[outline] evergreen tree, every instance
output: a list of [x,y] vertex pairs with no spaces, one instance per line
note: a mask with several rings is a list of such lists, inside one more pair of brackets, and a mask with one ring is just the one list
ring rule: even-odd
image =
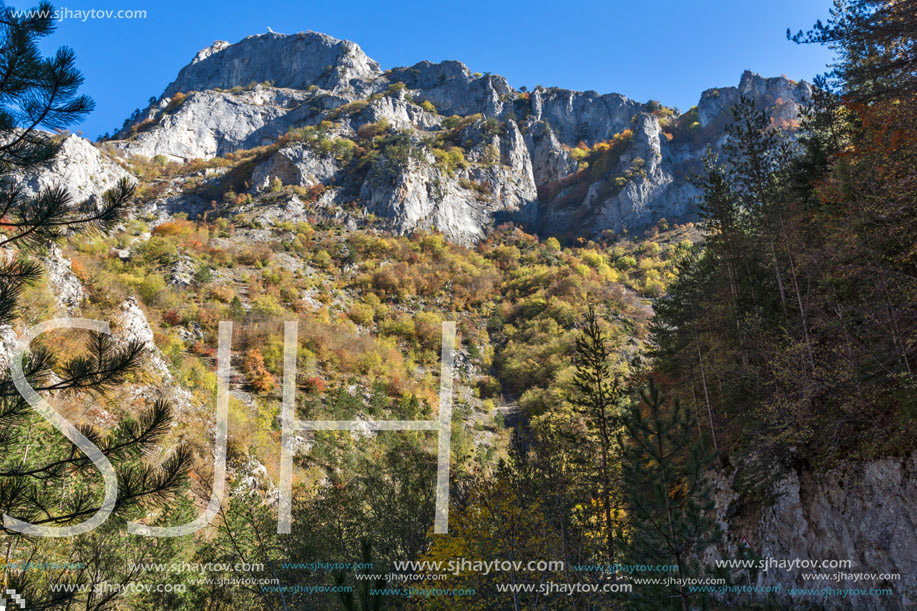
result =
[[573,385],[577,392],[575,402],[585,415],[597,436],[600,461],[598,468],[599,496],[604,525],[607,562],[611,565],[614,561],[614,543],[618,526],[618,503],[613,492],[618,490],[616,469],[611,456],[613,436],[619,425],[619,406],[622,392],[618,376],[611,370],[611,356],[608,349],[608,340],[601,328],[594,308],[590,307],[587,312],[582,330],[576,340],[576,369]]
[[917,72],[914,68],[917,63],[917,3],[913,0],[836,0],[829,19],[824,23],[820,20],[808,32],[792,34],[787,30],[787,37],[798,43],[818,44],[830,47],[837,55],[837,62],[825,82],[833,88],[843,93],[848,100],[860,103],[912,95],[917,92]]
[[[53,7],[44,2],[36,9],[18,14],[8,7],[0,8],[0,177],[0,251],[0,323],[10,323],[17,318],[17,303],[24,289],[41,275],[41,266],[29,258],[29,253],[75,231],[105,230],[121,218],[133,195],[133,187],[126,179],[106,193],[98,205],[74,202],[64,187],[51,188],[29,198],[17,183],[16,175],[50,161],[59,151],[60,139],[45,130],[61,129],[84,117],[93,107],[90,99],[76,93],[83,80],[70,49],[61,47],[52,57],[42,57],[38,41],[54,32]],[[0,373],[0,512],[36,525],[62,526],[81,522],[96,513],[103,497],[97,470],[72,444],[38,418],[15,387],[8,371]],[[166,401],[158,401],[138,417],[125,420],[107,435],[85,425],[79,431],[96,444],[112,463],[119,478],[119,493],[111,520],[138,517],[146,504],[163,502],[182,486],[190,456],[181,449],[156,467],[141,459],[154,448],[172,421],[172,408]],[[118,347],[108,335],[92,333],[84,353],[59,362],[40,338],[33,343],[23,368],[26,379],[38,393],[99,393],[123,381],[142,359],[144,348],[139,341]],[[7,583],[25,596],[34,609],[68,600],[74,594],[41,592],[34,587],[31,571],[7,575]],[[27,556],[50,542],[25,538],[0,526],[7,561],[13,551]],[[107,537],[108,545],[117,545],[117,538]],[[85,608],[96,608],[88,600]]]
[[[698,559],[707,548],[719,540],[719,529],[708,515],[712,507],[710,486],[705,479],[705,470],[711,466],[713,457],[692,433],[689,412],[677,399],[670,407],[651,379],[646,389],[640,392],[641,403],[631,407],[624,423],[625,432],[617,437],[622,459],[622,479],[626,495],[629,530],[625,557],[629,563],[677,565],[679,578],[698,577],[704,573]],[[634,590],[636,604],[648,609],[680,608],[686,611],[704,600],[680,585],[674,595],[668,586],[642,585]]]
[[670,379],[677,394],[707,408],[709,425],[724,462],[739,469],[745,491],[760,493],[791,463],[828,465],[842,457],[896,454],[913,449],[917,350],[917,262],[915,200],[917,144],[917,101],[913,87],[917,66],[912,29],[914,2],[854,0],[838,4],[829,21],[794,39],[831,45],[839,54],[836,70],[816,88],[799,131],[791,137],[779,132],[763,111],[748,99],[741,99],[734,109],[721,161],[709,155],[699,186],[703,193],[701,209],[708,237],[703,251],[682,261],[678,276],[655,306],[656,367]]

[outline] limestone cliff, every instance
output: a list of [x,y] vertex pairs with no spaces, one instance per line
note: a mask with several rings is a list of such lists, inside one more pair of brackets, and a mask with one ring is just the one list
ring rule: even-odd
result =
[[[810,85],[780,77],[766,79],[747,71],[738,86],[705,91],[697,107],[681,115],[656,103],[639,103],[621,95],[538,87],[532,92],[515,91],[501,76],[473,74],[460,61],[425,62],[385,72],[355,44],[312,32],[289,35],[262,34],[231,44],[221,41],[199,52],[158,100],[116,134],[112,146],[127,155],[162,156],[174,160],[206,159],[269,144],[295,128],[331,123],[335,137],[360,141],[362,127],[384,121],[391,131],[402,134],[417,152],[393,167],[391,160],[372,164],[368,172],[352,172],[341,159],[320,158],[301,146],[283,149],[255,172],[253,183],[262,188],[273,177],[287,184],[310,186],[319,183],[336,189],[342,201],[358,200],[367,211],[389,218],[397,231],[436,227],[458,242],[472,242],[483,236],[492,224],[511,220],[543,234],[589,236],[647,226],[661,219],[687,218],[696,211],[696,192],[689,182],[708,146],[720,147],[731,106],[744,94],[769,114],[776,127],[793,128],[801,105],[811,96]],[[434,143],[451,129],[457,117],[489,119],[488,134],[482,135],[480,125],[450,142],[466,159],[458,173],[432,163]],[[573,159],[576,147],[594,157],[591,162]],[[613,155],[596,156],[613,144]]]
[[[824,473],[794,470],[781,477],[769,492],[767,501],[752,501],[737,492],[731,478],[718,476],[714,480],[717,520],[724,531],[727,557],[736,557],[744,538],[757,557],[781,560],[821,561],[830,560],[852,561],[849,568],[816,570],[771,568],[747,575],[740,582],[760,586],[780,586],[783,596],[775,599],[802,609],[803,603],[816,607],[869,611],[907,609],[917,602],[917,513],[913,505],[917,495],[917,452],[906,458],[887,458],[865,462],[847,461]],[[785,594],[789,588],[816,588],[850,589],[891,588],[894,596],[815,596],[787,598]],[[847,575],[842,579],[804,579],[806,573]],[[877,579],[859,579],[856,574],[886,575]],[[890,574],[901,575],[898,579],[890,578]]]

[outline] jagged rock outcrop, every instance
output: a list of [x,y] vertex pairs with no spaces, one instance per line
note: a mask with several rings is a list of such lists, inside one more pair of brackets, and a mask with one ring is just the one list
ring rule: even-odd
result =
[[178,288],[184,288],[190,285],[193,280],[196,269],[192,260],[187,257],[180,257],[174,261],[170,267],[167,280],[169,284]]
[[535,122],[528,130],[526,134],[526,143],[530,154],[534,178],[537,185],[545,185],[549,183],[557,182],[576,171],[577,164],[572,158],[569,152],[558,139],[554,131],[545,122]]
[[0,377],[5,378],[11,377],[10,368],[15,350],[18,343],[18,336],[11,325],[3,323],[0,327]]
[[113,143],[115,147],[130,154],[151,157],[163,155],[172,160],[183,161],[195,158],[207,159],[238,150],[251,148],[272,142],[296,124],[309,123],[313,113],[305,111],[314,96],[303,92],[270,88],[258,85],[249,90],[237,92],[211,91],[198,91],[182,97],[164,98],[156,105],[148,109],[133,131],[128,126],[115,136],[124,139]]
[[[352,139],[362,151],[380,146],[377,131],[360,130],[373,123],[402,136],[414,150],[394,161],[384,155],[355,169],[352,160],[298,142],[280,148],[256,165],[249,186],[254,194],[265,190],[275,178],[283,184],[310,187],[321,184],[334,190],[334,202],[361,202],[365,210],[389,219],[398,232],[435,227],[454,240],[468,242],[480,239],[494,222],[514,221],[542,234],[591,236],[648,226],[663,217],[673,221],[695,213],[697,192],[690,181],[707,147],[720,148],[732,105],[744,94],[768,113],[776,127],[793,128],[797,122],[800,104],[811,96],[811,86],[782,77],[764,78],[748,71],[737,86],[705,91],[697,108],[680,115],[655,103],[640,103],[619,95],[538,87],[530,93],[513,90],[502,76],[473,74],[458,61],[425,62],[384,72],[354,44],[314,33],[284,35],[272,33],[249,37],[235,44],[220,42],[200,52],[166,90],[163,97],[120,131],[111,145],[127,154],[162,155],[177,160],[214,157],[275,142],[294,127],[325,125],[323,138]],[[459,148],[467,162],[459,170],[437,167],[435,147]],[[612,147],[613,154],[584,161],[572,154],[575,147]],[[479,115],[488,121],[492,133],[482,134]],[[465,127],[455,128],[454,114],[465,118]]]
[[162,353],[156,345],[154,339],[154,335],[145,314],[134,297],[130,297],[120,305],[113,330],[115,341],[123,345],[128,342],[135,341],[142,343],[146,350],[145,358],[147,371],[152,371],[159,379],[159,383],[155,385],[150,385],[143,388],[139,393],[149,399],[160,395],[172,400],[179,412],[183,411],[191,404],[192,398],[190,393],[175,382]]
[[582,141],[590,144],[608,139],[630,127],[634,117],[645,110],[645,105],[634,101],[618,94],[601,95],[594,91],[579,92],[556,88],[545,89],[539,88],[532,92],[529,98],[531,106],[531,119],[535,121],[546,121],[562,143],[573,146]]
[[290,35],[267,33],[250,36],[235,44],[219,41],[199,52],[192,62],[180,71],[177,78],[166,89],[164,95],[169,98],[178,93],[220,88],[228,89],[253,83],[270,82],[277,88],[306,89],[312,84],[329,91],[352,89],[360,94],[366,92],[375,78],[382,72],[378,64],[364,54],[356,43],[336,39],[317,32],[303,32]]
[[[865,462],[848,461],[824,473],[792,471],[773,487],[771,504],[758,505],[746,502],[735,490],[727,478],[714,477],[717,520],[725,531],[729,557],[735,557],[743,536],[759,557],[789,560],[851,560],[851,568],[809,571],[805,569],[760,571],[751,583],[760,586],[780,586],[784,593],[789,588],[818,588],[851,589],[892,588],[894,596],[828,596],[783,598],[798,607],[803,602],[832,608],[869,611],[907,609],[917,602],[917,517],[913,501],[917,496],[917,452],[905,459],[887,458]],[[838,580],[803,580],[803,573],[842,573],[851,577]],[[898,574],[900,579],[857,580],[851,575],[858,574]]]
[[279,491],[264,465],[256,457],[250,457],[248,461],[236,470],[234,485],[231,492],[235,496],[257,496],[264,499],[270,504],[275,503],[279,495]]
[[704,90],[697,106],[698,120],[701,126],[705,127],[726,116],[733,105],[738,101],[741,95],[754,99],[761,107],[770,109],[770,116],[778,125],[783,126],[798,119],[797,102],[811,99],[812,93],[811,85],[804,81],[798,82],[792,81],[784,77],[764,78],[747,70],[742,75],[739,86]]
[[522,220],[533,221],[537,195],[531,164],[523,138],[515,122],[508,121],[503,134],[484,135],[482,120],[464,129],[461,137],[468,142],[478,142],[468,152],[468,159],[472,162],[464,167],[448,168],[438,167],[434,155],[424,154],[419,158],[409,157],[405,163],[393,166],[388,159],[382,158],[371,168],[359,194],[369,211],[394,220],[397,228],[403,231],[435,228],[455,242],[471,242],[483,237],[484,230],[503,214]]
[[402,82],[411,90],[417,90],[419,98],[432,102],[440,113],[447,115],[467,115],[479,113],[489,117],[499,116],[509,107],[516,94],[503,77],[496,75],[473,75],[465,65],[457,61],[446,61],[436,64],[425,61],[408,68],[395,68],[386,77],[391,82]]
[[61,143],[59,153],[42,167],[33,168],[24,173],[11,175],[10,179],[17,181],[26,196],[34,196],[41,190],[58,186],[66,188],[75,204],[100,198],[104,192],[113,187],[123,178],[134,179],[131,175],[105,153],[94,146],[87,140],[75,135],[69,135]]
[[119,342],[125,343],[135,341],[142,343],[147,352],[148,365],[156,373],[162,377],[164,381],[171,383],[172,378],[167,366],[159,350],[154,341],[154,335],[145,314],[134,297],[130,297],[121,304],[116,322],[117,326],[116,337]]
[[379,121],[385,119],[395,130],[439,130],[443,118],[426,111],[404,90],[396,92],[371,99],[363,110],[350,115],[347,121],[348,126],[355,132],[362,125]]
[[[554,197],[541,203],[539,214],[539,227],[542,232],[576,233],[578,228],[584,226],[591,228],[594,234],[607,230],[619,232],[626,228],[639,228],[653,223],[662,218],[679,218],[689,213],[693,208],[698,192],[690,182],[678,174],[658,119],[651,114],[640,113],[631,124],[632,135],[629,140],[617,145],[623,149],[614,165],[602,176],[589,175],[563,189]],[[585,195],[580,198],[576,192],[585,188]]]
[[320,155],[313,151],[311,147],[301,143],[297,143],[281,148],[268,159],[257,166],[252,173],[252,184],[254,189],[261,190],[269,187],[271,182],[276,179],[281,181],[282,185],[297,185],[311,187],[320,184],[329,184],[333,183],[341,170],[333,157]]
[[53,294],[62,312],[69,315],[73,313],[82,303],[84,296],[84,292],[82,284],[71,269],[72,262],[64,257],[59,247],[53,244],[49,248],[48,256],[40,258],[45,268],[47,281],[53,288]]

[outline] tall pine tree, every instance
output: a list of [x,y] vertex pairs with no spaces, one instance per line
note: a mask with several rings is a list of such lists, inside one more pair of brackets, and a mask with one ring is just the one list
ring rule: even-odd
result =
[[[718,542],[721,533],[709,514],[712,509],[711,488],[704,474],[712,464],[713,456],[693,433],[690,412],[677,400],[670,405],[651,379],[646,388],[640,391],[640,403],[632,406],[624,422],[625,432],[617,437],[622,459],[622,480],[626,494],[628,531],[625,559],[628,563],[652,565],[676,565],[678,578],[699,577],[705,572],[698,559],[709,546]],[[648,609],[681,609],[687,611],[703,599],[700,595],[689,592],[687,586],[668,586],[642,584],[634,590],[636,606]]]

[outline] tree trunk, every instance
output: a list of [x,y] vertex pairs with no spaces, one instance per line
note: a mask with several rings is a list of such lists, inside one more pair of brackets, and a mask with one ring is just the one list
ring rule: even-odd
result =
[[804,307],[799,288],[795,266],[783,218],[781,216],[780,224],[785,246],[788,256],[789,263],[798,305],[800,313],[802,326],[807,349],[808,360],[814,377],[815,373],[815,365],[808,328],[807,316]]
[[600,429],[602,440],[602,468],[603,500],[606,528],[606,544],[609,564],[614,564],[614,537],[613,524],[611,514],[611,502],[610,485],[608,473],[608,451],[609,443],[607,431],[606,408],[603,407],[601,413],[602,419]]
[[711,431],[711,436],[717,458],[717,462],[720,467],[723,468],[722,458],[719,452],[717,437],[714,422],[708,389],[705,371],[696,328],[694,328],[695,344],[697,351],[697,355],[701,372],[702,385],[704,392],[705,400]]

